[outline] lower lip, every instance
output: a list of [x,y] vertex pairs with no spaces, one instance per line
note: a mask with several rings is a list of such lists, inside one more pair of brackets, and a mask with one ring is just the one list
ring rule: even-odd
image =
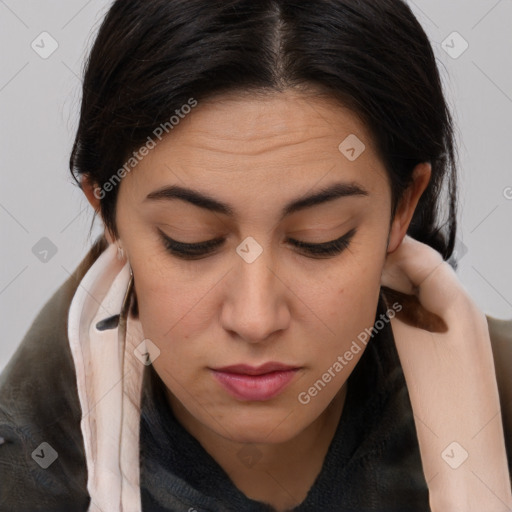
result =
[[293,370],[279,371],[269,373],[261,375],[253,375],[239,374],[217,371],[212,371],[218,381],[231,395],[240,400],[253,401],[264,401],[269,400],[282,392],[291,381],[298,370],[293,368]]

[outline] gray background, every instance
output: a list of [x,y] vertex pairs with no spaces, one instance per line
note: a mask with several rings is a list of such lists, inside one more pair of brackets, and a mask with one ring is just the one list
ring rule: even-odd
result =
[[[0,223],[2,246],[0,276],[0,305],[2,336],[0,346],[0,371],[6,364],[42,306],[82,259],[101,227],[96,223],[91,238],[89,234],[93,211],[69,175],[68,164],[79,108],[82,64],[100,23],[110,4],[104,0],[0,0],[0,113],[1,176],[0,187]],[[442,74],[446,93],[456,121],[460,160],[460,239],[459,254],[463,255],[458,272],[460,279],[481,308],[487,313],[500,318],[512,318],[512,175],[510,161],[512,126],[512,0],[416,0],[408,2],[430,37]],[[53,55],[44,60],[31,46],[33,41],[41,45],[41,32],[48,32],[59,44]],[[452,32],[458,32],[470,46],[459,56],[463,41]],[[45,50],[51,49],[50,40],[45,38]]]

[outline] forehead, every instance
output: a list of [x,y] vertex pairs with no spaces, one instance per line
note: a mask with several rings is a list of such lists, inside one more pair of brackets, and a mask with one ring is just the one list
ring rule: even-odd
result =
[[331,181],[342,178],[347,180],[365,182],[368,189],[377,176],[385,178],[384,168],[376,154],[373,143],[366,128],[357,116],[334,99],[312,93],[288,91],[282,93],[223,95],[200,103],[174,127],[138,165],[133,177],[140,192],[179,180],[191,186],[231,186],[236,182],[255,191],[272,187],[274,194],[291,186],[291,177],[299,192],[302,184],[307,188],[324,179]]
[[252,96],[248,94],[225,96],[221,96],[200,104],[172,133],[175,144],[184,143],[202,148],[235,155],[256,156],[267,154],[296,145],[295,150],[304,150],[321,144],[325,146],[332,145],[336,148],[345,135],[356,134],[369,146],[371,142],[365,128],[355,115],[333,99],[317,95],[286,91],[286,92]]

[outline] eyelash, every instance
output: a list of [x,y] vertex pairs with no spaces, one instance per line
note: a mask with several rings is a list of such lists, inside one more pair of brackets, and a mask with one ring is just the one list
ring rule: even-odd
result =
[[[179,258],[190,260],[203,258],[211,253],[224,242],[224,238],[210,240],[192,244],[180,242],[172,239],[159,230],[163,239],[164,245],[168,252]],[[349,247],[351,241],[357,230],[354,228],[341,237],[332,241],[319,244],[303,242],[298,240],[288,239],[294,246],[300,249],[314,259],[319,259],[332,257],[339,254]]]

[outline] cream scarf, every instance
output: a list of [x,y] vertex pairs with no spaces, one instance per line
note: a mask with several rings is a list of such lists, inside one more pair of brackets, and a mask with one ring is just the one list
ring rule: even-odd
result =
[[99,321],[120,313],[130,279],[129,264],[118,261],[116,246],[112,243],[92,265],[79,285],[71,303],[68,320],[68,337],[76,371],[78,394],[82,411],[81,429],[84,441],[88,475],[87,489],[91,498],[89,512],[141,512],[139,478],[139,435],[141,390],[144,365],[133,353],[144,339],[140,322],[129,317],[126,321],[126,337],[121,323],[117,327],[101,331],[95,328]]

